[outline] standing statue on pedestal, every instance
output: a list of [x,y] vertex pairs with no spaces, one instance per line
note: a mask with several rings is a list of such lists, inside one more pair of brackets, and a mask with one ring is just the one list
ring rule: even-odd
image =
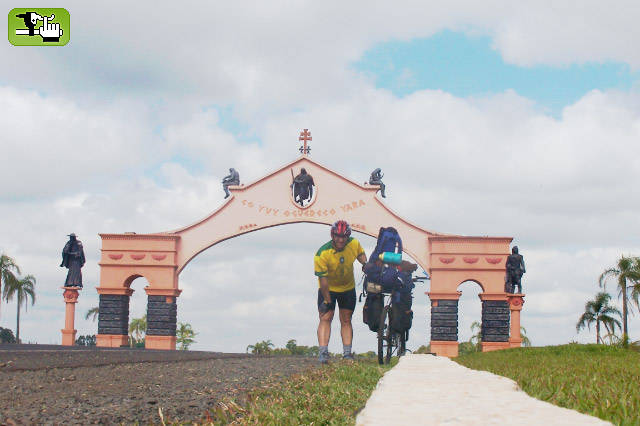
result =
[[224,192],[225,190],[225,199],[229,197],[230,195],[230,191],[229,193],[228,187],[234,185],[239,185],[240,183],[240,179],[239,174],[234,168],[230,168],[229,170],[230,174],[229,175],[224,177],[222,181]]
[[62,253],[62,262],[60,266],[68,268],[68,272],[64,286],[67,287],[76,287],[83,288],[81,269],[85,262],[85,257],[82,244],[80,240],[77,240],[75,233],[72,233],[67,236],[70,236],[69,240],[64,247]]
[[521,280],[522,276],[526,271],[523,256],[518,253],[518,247],[514,246],[512,249],[512,254],[508,256],[506,263],[505,292],[510,293],[516,293],[514,288],[518,287],[519,293],[522,293],[522,289]]
[[[313,197],[313,191],[314,183],[313,179],[311,175],[307,173],[305,168],[301,168],[301,173],[294,177],[292,185],[294,201],[299,204],[303,207],[305,202],[310,202]],[[292,174],[293,176],[293,169]]]
[[376,168],[371,174],[369,181],[370,186],[371,185],[378,185],[380,186],[381,196],[386,199],[385,192],[385,186],[382,180],[383,175],[380,168]]

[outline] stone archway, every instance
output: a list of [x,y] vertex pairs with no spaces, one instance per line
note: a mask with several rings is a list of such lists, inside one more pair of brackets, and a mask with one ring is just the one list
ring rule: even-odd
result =
[[[403,250],[431,275],[431,290],[429,294],[433,308],[456,305],[459,296],[451,283],[459,284],[460,277],[482,281],[486,296],[505,302],[507,297],[503,287],[506,259],[511,238],[467,237],[435,233],[419,227],[396,215],[376,196],[379,186],[356,183],[311,160],[305,150],[298,159],[250,184],[228,187],[232,195],[220,208],[196,223],[173,231],[151,234],[102,234],[102,252],[100,264],[100,286],[96,288],[101,299],[97,341],[97,346],[112,347],[126,345],[128,334],[129,297],[133,293],[129,286],[134,277],[143,276],[150,283],[145,289],[148,296],[146,347],[156,349],[175,349],[177,299],[181,292],[179,288],[179,274],[194,257],[211,246],[243,234],[274,226],[304,222],[332,225],[335,220],[344,219],[350,222],[354,230],[375,237],[380,227],[394,226],[403,238]],[[301,206],[293,200],[291,189],[292,178],[303,167],[313,178],[317,192],[314,200],[306,206]],[[435,339],[432,325],[432,350],[440,355],[453,356],[458,354],[449,341]]]

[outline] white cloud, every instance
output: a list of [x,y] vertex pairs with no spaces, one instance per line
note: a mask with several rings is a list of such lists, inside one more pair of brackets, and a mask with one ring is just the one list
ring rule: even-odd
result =
[[88,111],[76,103],[62,97],[48,97],[40,95],[33,91],[20,90],[9,87],[0,87],[0,126],[3,130],[2,151],[3,158],[7,160],[0,169],[0,180],[12,183],[2,187],[0,198],[16,198],[62,194],[73,194],[94,184],[105,175],[117,175],[144,160],[157,160],[156,152],[151,149],[154,141],[149,127],[136,120],[141,118],[141,114],[131,105],[117,103],[104,108],[95,108]]
[[[99,232],[154,232],[175,229],[200,219],[222,204],[221,179],[229,167],[237,168],[246,183],[295,158],[300,128],[310,128],[313,135],[312,158],[356,181],[364,181],[375,166],[384,168],[389,207],[414,223],[437,231],[473,235],[514,235],[528,263],[524,283],[527,298],[522,321],[535,344],[553,344],[575,339],[593,341],[588,331],[575,335],[575,324],[586,301],[598,292],[596,277],[620,255],[640,252],[637,181],[640,177],[640,97],[638,92],[593,91],[565,109],[557,120],[542,113],[531,101],[511,92],[465,100],[440,91],[421,91],[400,99],[355,74],[348,66],[377,41],[427,36],[445,28],[490,34],[507,60],[520,64],[557,64],[614,59],[638,67],[640,60],[628,39],[637,40],[636,11],[631,5],[613,26],[614,14],[585,2],[579,12],[530,4],[529,9],[496,3],[463,5],[408,3],[389,6],[351,3],[337,7],[312,4],[247,6],[240,3],[219,9],[192,3],[166,9],[147,5],[126,5],[130,13],[123,17],[117,6],[71,6],[74,28],[72,43],[63,49],[17,49],[0,45],[3,58],[22,67],[0,70],[0,115],[2,154],[0,205],[0,248],[38,278],[38,302],[22,319],[24,339],[48,343],[58,342],[64,307],[59,287],[66,273],[59,265],[59,253],[69,232],[76,232],[84,243],[88,261],[83,271],[86,287],[78,305],[77,326],[81,334],[94,333],[98,324],[86,322],[80,315],[97,303]],[[182,273],[178,320],[190,322],[198,333],[196,349],[242,351],[257,340],[271,339],[280,346],[293,337],[301,344],[315,345],[315,279],[310,273],[312,253],[327,239],[327,229],[317,225],[287,225],[254,233],[217,245],[198,256]],[[425,343],[429,336],[429,308],[424,286],[416,290],[415,317],[410,348]],[[242,142],[222,124],[216,105],[229,106],[256,136],[256,143]],[[472,288],[462,286],[460,337],[466,340],[471,322],[479,319],[479,302]],[[374,349],[374,337],[361,322],[360,304],[354,318],[357,352]],[[152,23],[183,14],[188,14],[169,27],[181,37],[167,37],[160,43]],[[132,317],[145,313],[144,280],[133,282]],[[11,327],[16,308],[3,304],[0,325]],[[339,331],[335,323],[331,351],[339,351]],[[640,331],[637,317],[631,319],[632,338]],[[361,237],[370,251],[373,239]]]

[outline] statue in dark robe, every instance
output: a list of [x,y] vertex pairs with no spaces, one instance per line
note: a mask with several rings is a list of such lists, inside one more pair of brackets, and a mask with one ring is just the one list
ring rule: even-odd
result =
[[68,272],[64,286],[67,287],[76,287],[83,288],[81,269],[85,262],[85,257],[81,241],[77,239],[75,234],[71,233],[69,236],[69,240],[64,247],[62,253],[62,262],[60,266],[68,268]]
[[229,193],[228,187],[234,185],[239,185],[240,183],[240,179],[239,174],[234,168],[230,168],[229,170],[230,174],[229,175],[224,177],[222,181],[224,192],[225,190],[225,199],[229,197],[230,195],[230,191]]
[[314,182],[312,176],[308,174],[304,167],[302,168],[300,173],[294,178],[292,184],[294,201],[299,204],[303,207],[305,202],[310,202],[313,196],[313,192]]
[[518,253],[518,247],[514,246],[512,249],[512,254],[508,256],[506,263],[505,292],[510,293],[516,293],[515,290],[517,286],[520,294],[522,290],[521,280],[522,276],[526,271],[523,256]]
[[369,181],[370,186],[371,185],[379,185],[380,187],[381,196],[386,199],[385,192],[385,186],[382,180],[383,175],[380,168],[376,168],[371,174]]

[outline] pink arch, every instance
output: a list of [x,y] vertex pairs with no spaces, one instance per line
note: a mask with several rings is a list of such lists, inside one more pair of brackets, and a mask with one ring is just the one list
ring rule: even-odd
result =
[[[150,284],[144,289],[149,296],[165,296],[167,303],[175,303],[181,291],[179,287],[179,274],[194,257],[211,246],[235,237],[262,229],[294,223],[312,223],[330,225],[338,219],[346,219],[355,231],[376,238],[380,227],[394,226],[403,238],[403,250],[431,275],[429,297],[434,301],[459,298],[458,285],[467,280],[476,281],[483,290],[483,297],[498,300],[506,299],[504,284],[505,263],[511,241],[510,237],[470,237],[432,232],[409,222],[392,211],[377,195],[378,186],[355,183],[304,155],[252,183],[229,188],[232,194],[223,205],[203,219],[180,229],[152,234],[102,234],[102,254],[100,264],[100,285],[97,289],[100,295],[116,294],[127,296],[131,294],[129,287],[135,276],[144,276]],[[293,174],[297,174],[303,166],[313,177],[317,192],[313,204],[303,208],[293,202],[290,187]],[[147,336],[147,347],[159,349],[175,349],[175,337]],[[125,337],[113,335],[98,336],[98,346],[116,345]],[[457,347],[439,347],[432,340],[432,350],[448,356],[457,353]]]

